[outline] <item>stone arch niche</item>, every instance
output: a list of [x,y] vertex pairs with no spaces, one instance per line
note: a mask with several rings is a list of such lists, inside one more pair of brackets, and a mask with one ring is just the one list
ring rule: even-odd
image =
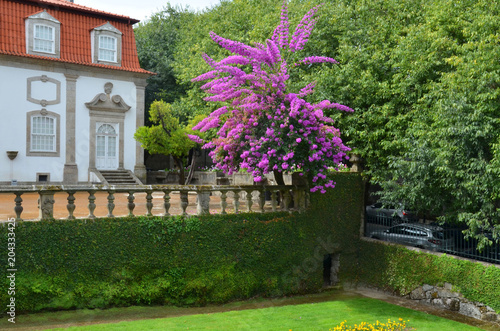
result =
[[96,137],[98,125],[107,124],[116,126],[118,134],[118,169],[124,169],[124,121],[126,113],[131,107],[125,103],[121,96],[117,95],[112,95],[113,84],[111,82],[107,82],[104,86],[104,93],[98,93],[90,102],[84,103],[89,110],[90,120],[90,126],[89,130],[90,134],[89,149],[89,171],[96,170]]

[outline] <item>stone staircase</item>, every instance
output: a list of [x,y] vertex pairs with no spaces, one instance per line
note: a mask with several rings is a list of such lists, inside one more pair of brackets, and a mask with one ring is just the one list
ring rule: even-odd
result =
[[129,170],[100,170],[99,172],[108,184],[113,185],[140,185],[142,184],[138,178]]

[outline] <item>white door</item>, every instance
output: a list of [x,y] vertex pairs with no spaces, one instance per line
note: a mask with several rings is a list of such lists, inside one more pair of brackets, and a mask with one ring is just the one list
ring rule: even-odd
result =
[[98,124],[97,128],[96,139],[96,165],[97,169],[106,170],[114,170],[118,168],[117,141],[118,136],[115,124]]

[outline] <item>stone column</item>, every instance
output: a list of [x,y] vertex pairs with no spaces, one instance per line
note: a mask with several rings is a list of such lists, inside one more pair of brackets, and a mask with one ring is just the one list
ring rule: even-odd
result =
[[[147,84],[145,79],[143,80],[135,82],[136,88],[136,129],[144,125],[145,107],[145,88]],[[134,169],[134,174],[142,181],[140,182],[146,183],[146,168],[144,164],[144,150],[139,142],[136,142],[136,163]]]
[[79,76],[75,74],[65,74],[66,80],[66,151],[65,155],[66,157],[64,168],[63,179],[64,184],[74,184],[78,183],[78,168],[76,162],[76,157],[75,153],[76,149],[76,81]]

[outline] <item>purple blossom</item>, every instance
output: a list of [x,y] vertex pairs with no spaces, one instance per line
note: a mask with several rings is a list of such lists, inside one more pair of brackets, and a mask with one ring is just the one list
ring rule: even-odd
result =
[[190,134],[187,134],[188,138],[194,142],[201,144],[203,144],[206,142],[203,139],[198,136]]
[[334,121],[324,116],[323,110],[333,108],[345,111],[353,111],[348,107],[325,100],[317,104],[310,104],[302,98],[314,92],[315,82],[309,83],[297,93],[287,92],[287,83],[290,77],[288,71],[298,65],[318,63],[339,63],[330,57],[309,56],[292,65],[285,61],[285,52],[292,53],[301,50],[308,39],[317,20],[316,15],[321,6],[314,7],[302,19],[289,42],[289,29],[287,0],[283,0],[280,22],[271,39],[262,44],[257,44],[253,47],[210,33],[211,38],[222,47],[234,54],[218,62],[206,55],[202,57],[214,69],[195,78],[193,82],[209,80],[201,88],[210,95],[204,100],[225,103],[193,128],[202,131],[220,126],[217,136],[202,147],[212,149],[209,154],[218,168],[229,174],[243,168],[252,173],[256,181],[262,180],[264,174],[274,170],[284,172],[293,167],[311,174],[315,186],[310,190],[323,192],[334,185],[323,172],[326,166],[336,166],[347,158],[345,153],[350,149],[342,144],[339,131],[330,124]]

